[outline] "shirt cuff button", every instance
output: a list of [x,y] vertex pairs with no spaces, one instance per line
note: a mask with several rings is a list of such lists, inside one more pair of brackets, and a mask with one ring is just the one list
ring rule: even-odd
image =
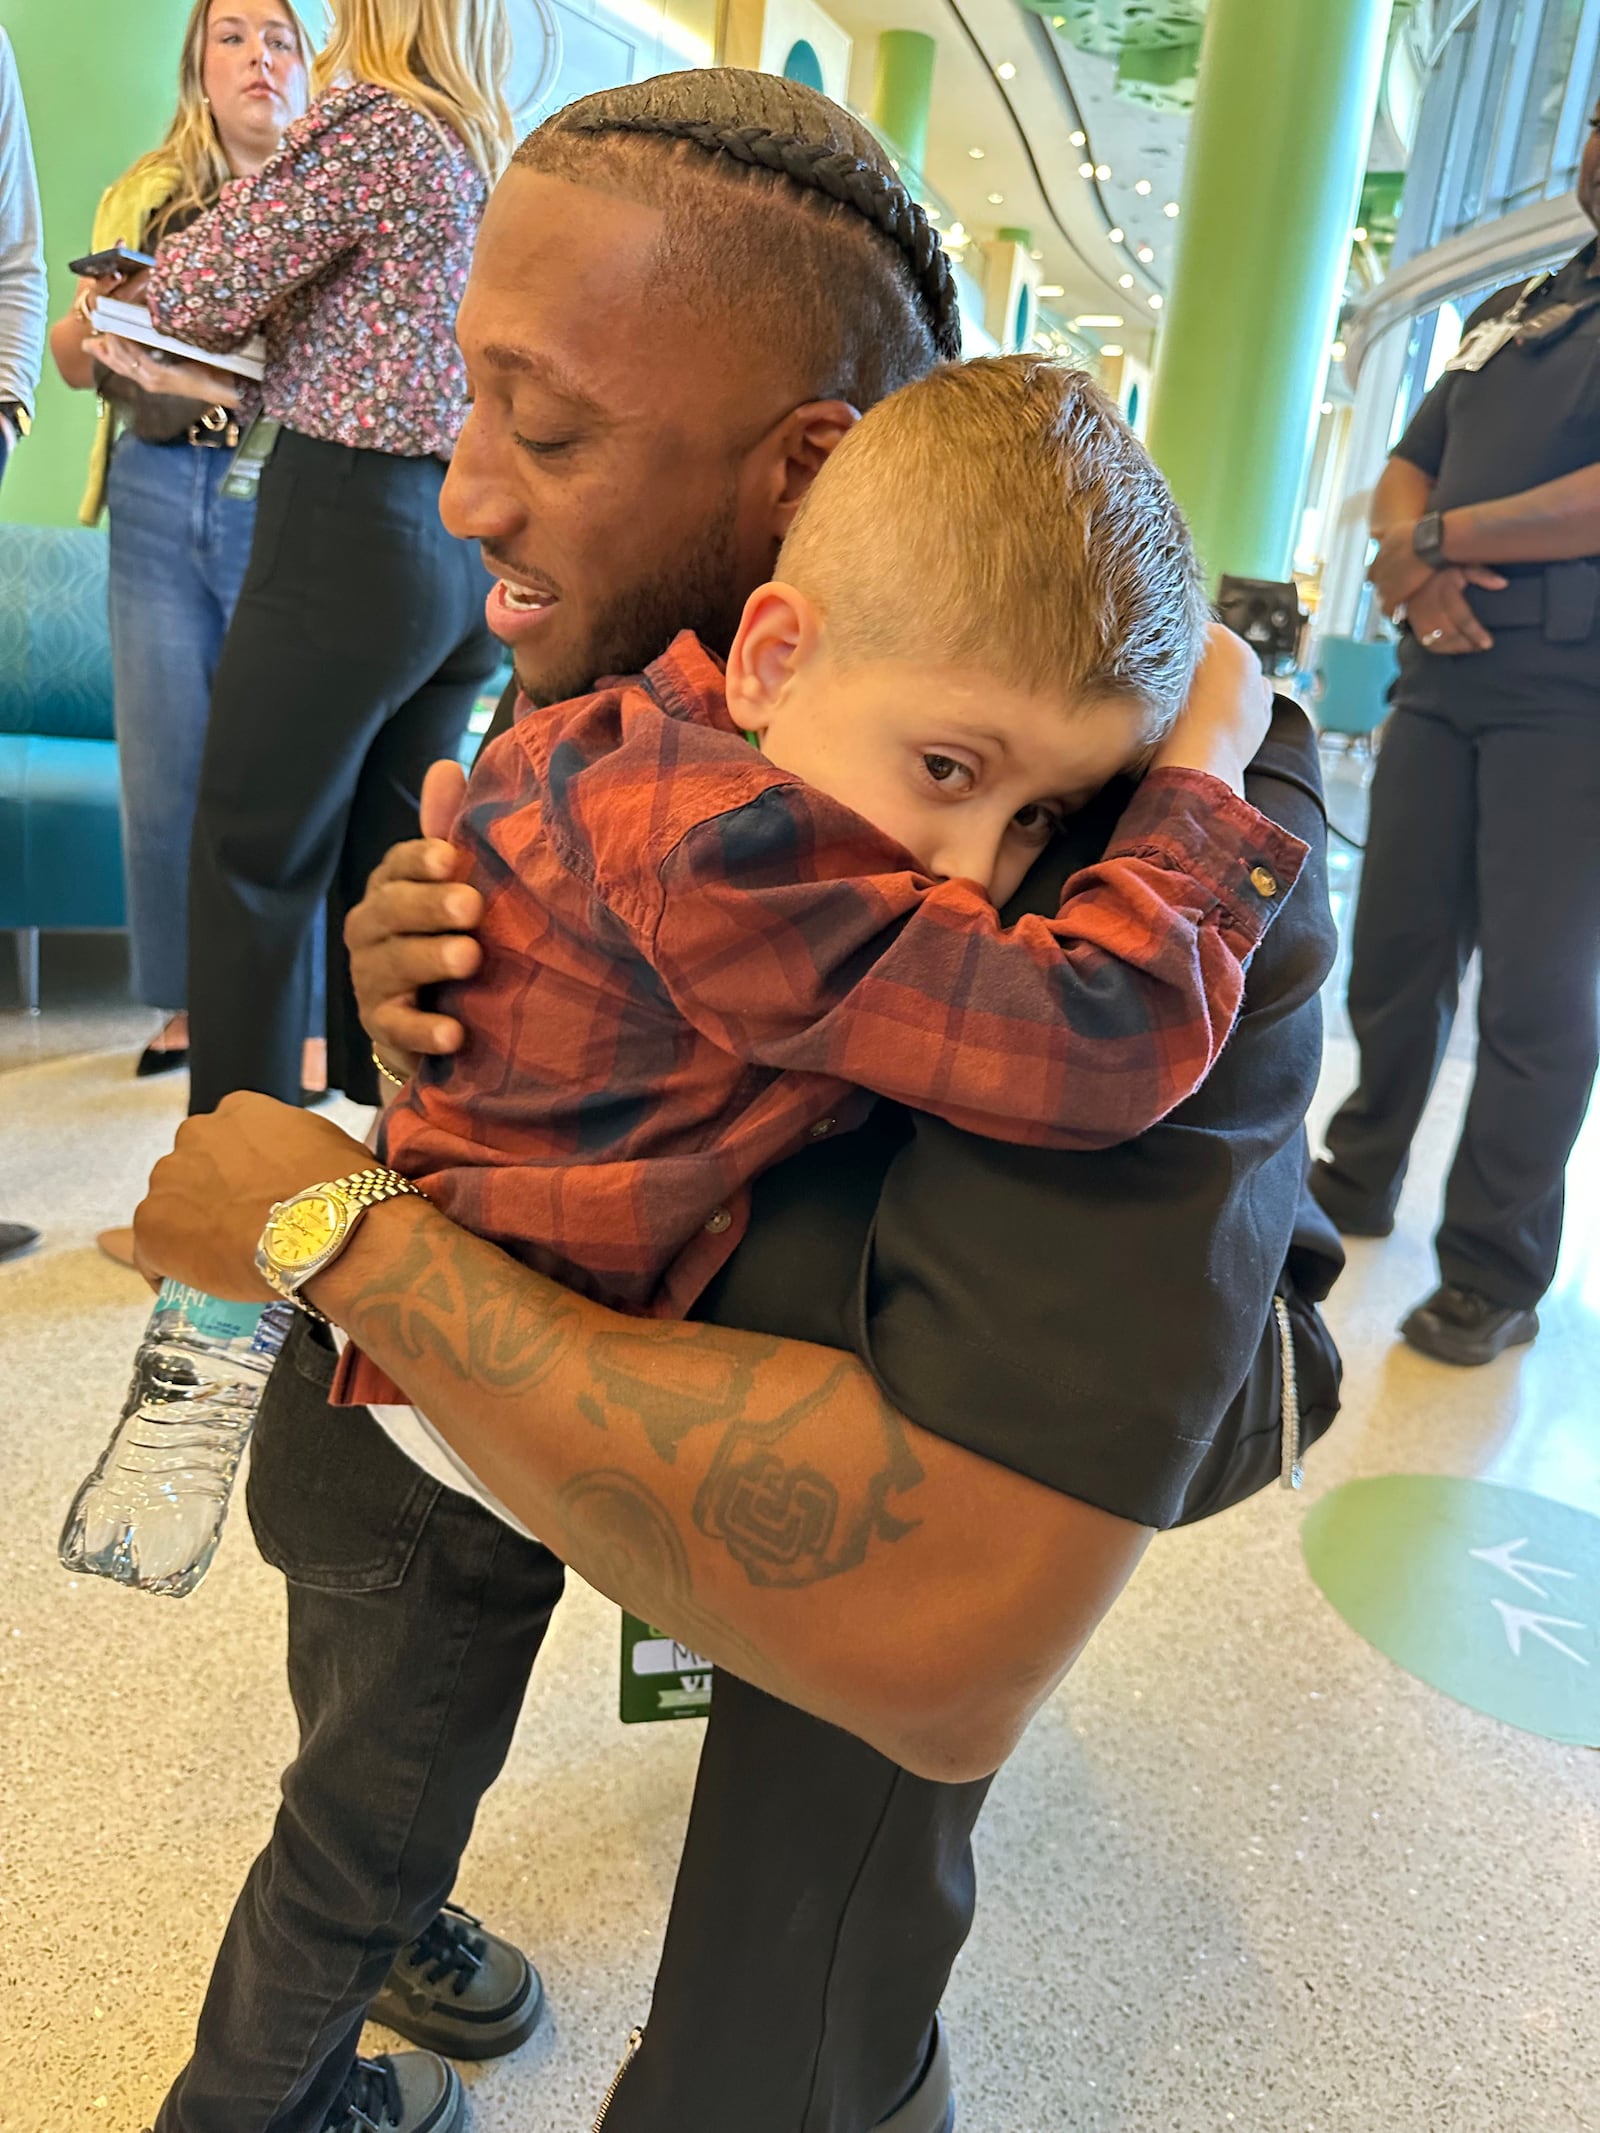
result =
[[706,1232],[715,1235],[721,1235],[729,1229],[733,1219],[731,1213],[726,1208],[717,1208],[706,1221],[704,1227]]
[[1271,900],[1279,894],[1279,885],[1275,876],[1266,866],[1258,864],[1250,870],[1249,879],[1252,887],[1264,900]]
[[818,1140],[829,1134],[837,1124],[836,1117],[828,1116],[815,1121],[808,1130],[809,1137],[814,1140]]

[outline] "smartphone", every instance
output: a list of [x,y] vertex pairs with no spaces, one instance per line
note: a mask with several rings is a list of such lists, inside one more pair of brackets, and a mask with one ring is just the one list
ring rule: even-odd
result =
[[69,263],[69,271],[83,279],[99,279],[111,277],[127,278],[155,264],[154,257],[119,242],[109,248],[75,259]]

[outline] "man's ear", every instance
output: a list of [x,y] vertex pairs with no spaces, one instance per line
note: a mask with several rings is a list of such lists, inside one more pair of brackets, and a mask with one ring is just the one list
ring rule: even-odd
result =
[[775,533],[780,541],[786,536],[798,508],[825,460],[860,419],[859,412],[844,401],[808,402],[793,410],[773,433],[777,470]]
[[806,595],[791,585],[775,581],[759,587],[748,599],[727,661],[726,682],[729,714],[742,729],[759,736],[765,733],[779,701],[797,670],[815,653],[820,637],[820,625],[816,610]]

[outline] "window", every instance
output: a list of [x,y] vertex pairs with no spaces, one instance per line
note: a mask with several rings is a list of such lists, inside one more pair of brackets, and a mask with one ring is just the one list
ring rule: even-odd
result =
[[1507,200],[1511,204],[1542,195],[1550,175],[1551,158],[1574,60],[1583,13],[1583,0],[1547,0],[1507,184]]

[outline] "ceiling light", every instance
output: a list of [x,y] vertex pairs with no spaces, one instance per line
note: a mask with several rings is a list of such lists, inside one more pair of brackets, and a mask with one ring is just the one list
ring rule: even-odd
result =
[[1092,163],[1085,161],[1079,165],[1079,176],[1085,179],[1093,178],[1095,167]]
[[1108,232],[1108,239],[1114,244],[1123,244],[1126,235],[1120,226],[1113,226]]
[[1152,262],[1155,255],[1153,249],[1148,245],[1139,245],[1136,255],[1141,263],[1148,264]]
[[1125,273],[1119,277],[1119,286],[1125,289],[1134,288],[1135,278],[1131,273]]
[[1060,29],[1065,26],[1065,17],[1057,15],[1051,18],[1053,28]]
[[1368,232],[1365,227],[1357,226],[1353,232],[1353,241],[1359,245],[1368,241]]
[[1029,255],[1030,259],[1036,263],[1041,262],[1044,257],[1042,250],[1034,248],[1030,250]]
[[1004,61],[997,66],[995,71],[999,79],[1008,81],[1014,78],[1017,70],[1013,62]]
[[1170,201],[1165,204],[1163,211],[1167,219],[1176,219],[1180,213],[1180,204],[1175,201]]
[[1071,146],[1081,148],[1086,145],[1086,134],[1080,129],[1072,132],[1069,136],[1069,142]]
[[1346,343],[1342,340],[1334,340],[1331,349],[1331,354],[1334,361],[1341,363],[1345,360],[1346,352]]
[[998,192],[994,192],[987,195],[988,203],[996,206],[1004,204],[1004,195]]
[[1147,179],[1141,179],[1135,183],[1134,191],[1141,196],[1148,196],[1152,190],[1152,183]]
[[1104,162],[1095,167],[1095,177],[1101,182],[1106,182],[1110,180],[1112,175],[1111,167]]
[[1058,298],[1064,294],[1064,289],[1062,285],[1051,283],[1042,283],[1037,286],[1036,294],[1041,298]]
[[974,160],[983,160],[985,156],[985,151],[979,147],[971,147],[968,152],[970,158]]
[[1334,411],[1334,404],[1330,401],[1325,401],[1321,403],[1320,411],[1321,415],[1325,417],[1331,415]]
[[1096,328],[1113,329],[1122,327],[1125,321],[1121,315],[1103,314],[1083,314],[1074,318],[1071,323],[1076,328]]
[[928,206],[925,210],[928,221],[937,225],[942,219],[942,210]]
[[951,226],[944,240],[949,247],[962,248],[969,240],[969,234],[965,231],[964,226],[958,218]]
[[1164,299],[1158,292],[1148,298],[1149,307],[1154,310],[1159,310],[1163,307]]
[[1112,343],[1102,345],[1100,352],[1103,357],[1116,358],[1123,356],[1124,351],[1121,345]]

